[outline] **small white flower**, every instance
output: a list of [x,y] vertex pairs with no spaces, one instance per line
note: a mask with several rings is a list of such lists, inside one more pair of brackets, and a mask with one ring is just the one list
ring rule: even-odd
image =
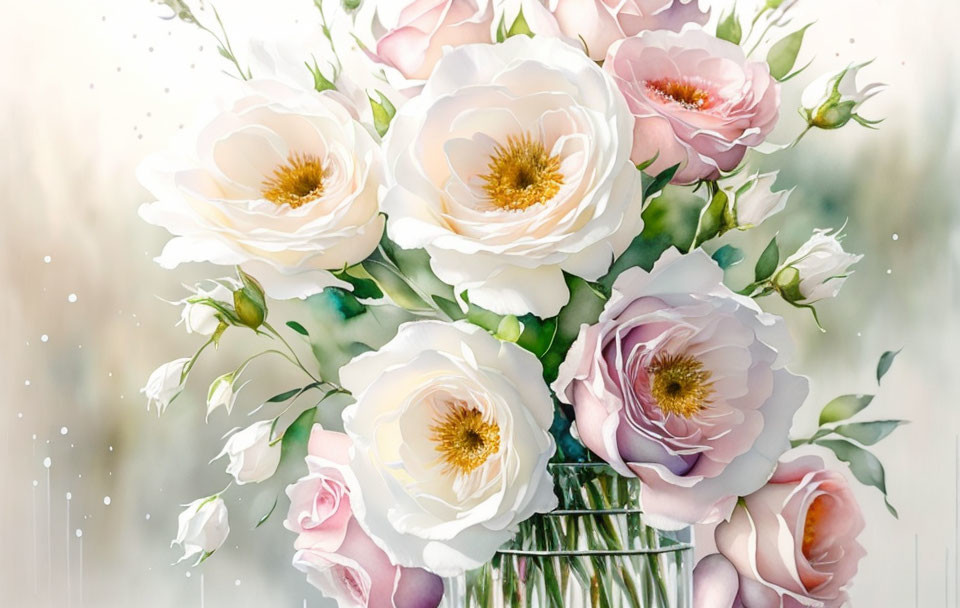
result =
[[810,239],[788,258],[774,276],[773,282],[779,292],[790,302],[805,305],[836,296],[846,279],[853,272],[849,269],[861,259],[862,255],[852,254],[844,251],[837,234],[821,229],[814,232]]
[[168,405],[179,395],[183,388],[182,379],[184,369],[191,358],[184,357],[165,363],[152,372],[145,386],[139,391],[147,397],[148,410],[152,403],[157,407],[158,415],[162,414]]
[[856,112],[863,103],[883,90],[887,85],[880,83],[872,83],[860,89],[856,83],[857,72],[870,62],[861,64],[850,66],[839,71],[826,74],[817,79],[805,88],[801,97],[802,109],[810,126],[826,129],[835,129],[844,126],[851,118],[864,126],[869,127],[878,122],[865,119]]
[[766,173],[742,171],[734,175],[719,181],[720,189],[728,196],[728,207],[732,212],[732,218],[738,227],[743,229],[759,225],[768,218],[784,209],[788,197],[792,190],[772,191],[772,187],[777,177],[777,171]]
[[238,371],[233,371],[216,378],[211,384],[208,391],[207,402],[207,410],[206,417],[208,418],[213,411],[220,407],[225,407],[228,415],[232,412],[232,409],[239,391],[239,388],[235,390],[234,385],[238,376]]
[[184,549],[184,554],[177,563],[189,559],[199,554],[198,563],[220,548],[228,536],[229,530],[227,509],[223,500],[218,495],[196,500],[189,504],[179,516],[177,537],[170,545],[179,545]]
[[219,325],[220,321],[217,317],[216,309],[200,301],[207,298],[226,303],[232,302],[232,290],[225,287],[222,283],[230,279],[222,279],[214,282],[214,288],[207,290],[198,285],[192,290],[194,294],[176,303],[182,305],[181,316],[181,321],[187,332],[208,336],[213,334]]
[[269,478],[275,473],[280,461],[281,451],[280,441],[271,441],[271,432],[273,428],[273,421],[267,420],[258,422],[233,434],[226,442],[222,450],[215,459],[228,455],[230,461],[226,469],[227,473],[233,476],[238,484],[258,483]]

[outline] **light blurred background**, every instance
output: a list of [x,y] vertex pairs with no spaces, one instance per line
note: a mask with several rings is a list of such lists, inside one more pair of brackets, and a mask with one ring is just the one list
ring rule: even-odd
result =
[[[294,385],[289,370],[265,364],[229,420],[220,411],[205,425],[203,402],[207,381],[235,366],[252,345],[229,333],[220,352],[202,359],[187,390],[159,421],[137,392],[152,369],[162,362],[192,353],[199,341],[174,326],[179,310],[160,300],[184,297],[180,284],[225,274],[222,269],[198,264],[166,272],[152,262],[168,235],[139,221],[135,209],[150,198],[133,177],[136,164],[192,120],[196,106],[216,94],[224,66],[210,38],[184,23],[160,19],[170,11],[145,0],[1,0],[0,209],[0,606],[322,606],[323,602],[290,565],[292,536],[279,527],[285,505],[258,531],[252,526],[273,501],[276,487],[231,490],[231,536],[226,546],[201,567],[171,566],[179,554],[170,548],[180,504],[221,490],[228,482],[221,462],[207,467],[228,428],[246,423],[245,412],[262,399]],[[957,263],[960,258],[960,53],[954,29],[960,17],[957,0],[799,0],[797,25],[814,20],[802,57],[815,57],[811,69],[786,88],[784,114],[789,117],[803,84],[822,72],[862,59],[877,58],[860,77],[887,82],[891,88],[864,107],[865,116],[887,118],[877,133],[852,124],[838,133],[812,132],[796,149],[777,158],[783,186],[798,185],[786,212],[758,231],[730,237],[754,258],[773,231],[780,230],[782,250],[790,252],[815,228],[847,225],[846,247],[866,255],[838,299],[819,308],[827,333],[818,332],[807,314],[769,299],[763,305],[786,316],[800,347],[795,369],[814,380],[796,435],[809,431],[820,405],[840,393],[873,391],[875,362],[883,350],[904,348],[865,419],[908,418],[913,421],[875,449],[886,467],[891,502],[901,510],[899,522],[887,514],[878,491],[856,486],[869,525],[862,538],[868,552],[852,590],[852,605],[867,608],[960,606],[957,583],[960,390]],[[310,0],[260,1],[224,0],[217,5],[238,50],[250,34],[317,20]],[[785,141],[799,128],[792,116],[778,135]],[[730,274],[731,285],[745,282],[743,267]],[[308,316],[294,304],[285,308],[295,319]]]

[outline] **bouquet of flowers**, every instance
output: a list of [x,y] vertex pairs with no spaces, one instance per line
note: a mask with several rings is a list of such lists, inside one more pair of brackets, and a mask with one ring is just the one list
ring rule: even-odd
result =
[[[261,420],[229,434],[220,453],[235,484],[274,482],[287,487],[260,523],[279,509],[295,538],[293,565],[342,607],[483,606],[840,607],[864,551],[855,539],[865,525],[844,474],[827,468],[815,450],[833,451],[859,481],[886,492],[882,465],[868,449],[902,421],[848,421],[871,401],[871,395],[843,395],[827,404],[811,437],[789,440],[794,415],[808,394],[808,381],[787,368],[792,343],[781,318],[760,308],[772,296],[814,313],[817,303],[835,297],[860,256],[843,251],[839,230],[818,230],[793,255],[782,255],[776,237],[761,251],[750,284],[727,286],[724,272],[747,256],[722,236],[749,230],[785,208],[790,191],[773,189],[778,173],[759,170],[812,129],[837,130],[852,121],[871,128],[859,107],[882,87],[857,84],[858,64],[823,76],[803,89],[800,112],[807,126],[784,145],[767,141],[781,114],[781,90],[805,70],[797,65],[807,25],[794,24],[794,0],[767,0],[752,13],[731,8],[713,17],[694,0],[315,0],[315,29],[235,49],[215,8],[164,0],[174,17],[213,35],[236,80],[234,91],[173,150],[144,160],[138,176],[158,200],[140,207],[141,218],[174,234],[157,260],[164,269],[195,261],[230,266],[234,276],[210,279],[179,301],[184,329],[205,338],[195,354],[163,364],[142,390],[160,414],[179,396],[196,362],[232,332],[251,331],[268,345],[210,383],[206,416],[229,416],[248,381],[259,357],[283,357],[304,379],[256,407]],[[229,488],[186,505],[175,542],[198,564],[213,555],[227,537]],[[714,536],[718,551],[692,567],[692,525]],[[342,426],[316,423],[324,409],[342,407]],[[278,300],[294,300],[289,318],[276,319],[270,308]],[[877,366],[878,383],[896,356],[887,351]]]

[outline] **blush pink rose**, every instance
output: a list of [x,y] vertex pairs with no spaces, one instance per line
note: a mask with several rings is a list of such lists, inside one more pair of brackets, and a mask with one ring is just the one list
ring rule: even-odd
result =
[[485,6],[478,5],[477,0],[412,0],[401,11],[396,26],[377,37],[375,59],[395,68],[407,79],[426,80],[441,57],[444,46],[456,46],[472,43],[492,43],[493,1],[480,0]]
[[347,487],[340,468],[348,465],[351,442],[345,434],[325,430],[315,424],[310,436],[307,459],[308,474],[286,489],[292,503],[284,526],[298,534],[293,565],[307,575],[307,580],[325,595],[336,600],[340,608],[436,608],[444,595],[442,579],[422,569],[400,567],[392,563],[388,557],[365,532],[353,516]]
[[634,126],[634,142],[631,159],[638,164],[658,156],[647,171],[655,174],[676,164],[681,165],[672,182],[680,184],[692,183],[700,179],[715,179],[738,165],[749,147],[760,145],[778,121],[780,101],[780,85],[771,75],[765,62],[748,60],[739,46],[697,30],[689,30],[681,33],[659,31],[649,32],[614,43],[607,53],[604,69],[614,77],[636,119]]
[[773,476],[765,486],[744,499],[744,504],[735,509],[730,520],[719,525],[715,533],[718,551],[740,572],[740,594],[747,608],[818,606],[824,608],[841,608],[848,600],[847,589],[865,552],[856,539],[865,526],[862,513],[844,476],[835,471],[827,470],[819,457],[807,456],[780,464]]
[[791,342],[780,318],[762,312],[752,300],[735,294],[722,284],[723,271],[700,249],[683,256],[675,249],[666,251],[650,272],[634,267],[621,274],[613,286],[613,292],[596,325],[583,325],[552,386],[560,401],[573,405],[579,438],[590,449],[623,475],[639,477],[643,483],[639,502],[650,524],[667,529],[697,523],[715,523],[729,516],[738,498],[762,487],[776,466],[777,458],[789,448],[788,433],[794,413],[804,401],[808,388],[806,379],[788,372],[782,364]]
[[616,41],[650,30],[680,31],[686,23],[706,24],[710,11],[700,9],[698,0],[526,0],[522,5],[526,19],[537,35],[561,35],[575,41],[582,41],[590,57],[596,61],[603,60],[609,47]]

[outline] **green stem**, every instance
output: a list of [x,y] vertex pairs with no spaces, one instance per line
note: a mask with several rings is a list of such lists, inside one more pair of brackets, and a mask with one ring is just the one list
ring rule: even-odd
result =
[[283,337],[279,332],[264,320],[263,327],[280,341],[288,350],[292,358],[289,356],[285,357],[299,368],[315,382],[323,384],[324,383],[329,384],[334,387],[342,389],[339,385],[319,378],[309,371],[301,361],[292,347]]

